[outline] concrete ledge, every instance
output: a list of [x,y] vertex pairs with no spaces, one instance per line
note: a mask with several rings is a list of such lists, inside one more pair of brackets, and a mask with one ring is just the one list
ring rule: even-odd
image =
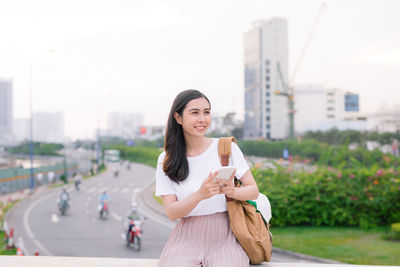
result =
[[[131,266],[140,267],[157,267],[158,263],[158,259],[140,259],[128,258],[130,259],[122,258],[102,258],[80,257],[58,257],[36,256],[0,256],[0,266],[27,267],[79,267],[83,266],[88,267],[133,267]],[[264,263],[256,266],[283,267],[305,267],[309,266],[316,267],[341,267],[362,266],[360,265],[332,264],[295,263],[272,262],[268,263]],[[372,265],[361,265],[365,267],[372,267]],[[378,267],[384,267],[383,265]]]

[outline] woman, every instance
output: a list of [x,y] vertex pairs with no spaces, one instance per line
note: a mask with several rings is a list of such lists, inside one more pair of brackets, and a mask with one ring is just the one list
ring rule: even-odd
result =
[[[206,96],[197,90],[186,90],[177,95],[172,105],[168,119],[163,153],[159,156],[156,177],[156,195],[162,197],[163,203],[167,216],[172,220],[181,219],[168,240],[160,257],[159,266],[249,266],[249,258],[236,240],[230,228],[225,196],[241,200],[256,199],[258,195],[258,189],[256,184],[242,153],[236,144],[232,143],[231,165],[236,166],[236,172],[228,180],[216,179],[221,164],[218,154],[218,139],[208,138],[205,134],[211,123],[211,107],[210,102]],[[235,188],[233,184],[234,175],[241,180],[243,187]]]

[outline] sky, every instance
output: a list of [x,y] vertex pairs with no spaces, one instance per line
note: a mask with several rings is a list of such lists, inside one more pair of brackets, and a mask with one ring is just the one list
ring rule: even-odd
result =
[[165,125],[168,113],[173,100],[180,91],[193,88],[201,90],[210,99],[213,112],[222,115],[236,111],[238,118],[243,118],[244,96],[243,37],[256,19],[287,18],[289,27],[289,76],[293,71],[320,6],[326,3],[293,84],[320,84],[354,92],[360,94],[360,109],[364,112],[372,112],[383,106],[399,104],[400,98],[400,1],[394,0],[245,0],[241,1],[229,0],[154,0],[143,1],[121,0],[0,0],[0,78],[11,78],[13,82],[13,112],[15,118],[29,118],[29,87],[33,90],[32,102],[34,111],[65,112],[65,134],[71,139],[92,138],[97,127],[107,128],[107,114],[114,111],[143,113],[145,123],[149,125]]

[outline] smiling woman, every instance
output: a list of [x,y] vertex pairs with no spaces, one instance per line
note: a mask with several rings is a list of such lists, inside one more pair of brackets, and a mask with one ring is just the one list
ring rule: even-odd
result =
[[[161,196],[167,216],[172,220],[181,219],[166,244],[160,258],[159,266],[249,266],[249,258],[235,238],[229,225],[229,218],[227,212],[226,197],[241,200],[256,199],[258,195],[258,188],[240,149],[236,144],[232,143],[232,153],[231,158],[236,170],[227,180],[216,177],[221,166],[218,153],[218,139],[208,138],[205,134],[211,123],[211,104],[207,97],[197,90],[187,90],[180,93],[175,99],[169,114],[164,145],[165,151],[158,157],[156,177],[156,196]],[[243,187],[234,189],[233,182],[234,176],[241,180]]]

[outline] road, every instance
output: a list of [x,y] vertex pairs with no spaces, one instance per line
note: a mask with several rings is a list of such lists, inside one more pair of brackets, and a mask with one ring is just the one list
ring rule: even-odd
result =
[[[141,258],[158,259],[175,223],[151,209],[147,209],[138,196],[150,185],[154,183],[155,170],[149,166],[133,163],[130,171],[121,166],[119,178],[113,177],[112,168],[96,177],[84,180],[78,193],[71,184],[67,186],[72,200],[70,209],[66,216],[60,216],[56,203],[57,198],[62,188],[47,189],[32,196],[17,204],[7,213],[6,218],[10,226],[14,227],[16,242],[20,236],[23,241],[27,255],[33,255],[37,250],[40,255],[57,256],[107,257],[120,258]],[[142,228],[144,232],[142,246],[142,250],[138,252],[126,247],[123,237],[124,233],[124,220],[132,202],[137,202],[140,212],[147,216]],[[99,203],[98,197],[105,189],[110,196],[110,214],[107,220],[100,220],[97,208]],[[274,252],[271,261],[286,262],[312,262],[314,261]]]
[[[141,251],[137,252],[130,248],[126,248],[123,236],[125,218],[132,202],[137,200],[137,195],[149,184],[153,182],[154,176],[154,169],[145,165],[133,163],[130,172],[124,167],[120,167],[121,171],[117,178],[113,177],[111,169],[97,177],[83,180],[80,192],[75,191],[72,185],[66,186],[72,199],[70,209],[66,216],[60,216],[56,204],[57,197],[61,190],[60,188],[46,190],[19,203],[6,215],[10,226],[14,227],[16,240],[22,237],[27,255],[33,255],[37,250],[40,255],[65,256],[108,257],[115,257],[128,258],[132,257],[143,258],[159,258],[163,247],[173,229],[161,218],[149,212],[145,212],[139,202],[139,210],[148,215],[142,226],[144,232]],[[99,219],[97,208],[99,204],[98,198],[103,190],[107,191],[110,196],[110,213],[107,220]]]

